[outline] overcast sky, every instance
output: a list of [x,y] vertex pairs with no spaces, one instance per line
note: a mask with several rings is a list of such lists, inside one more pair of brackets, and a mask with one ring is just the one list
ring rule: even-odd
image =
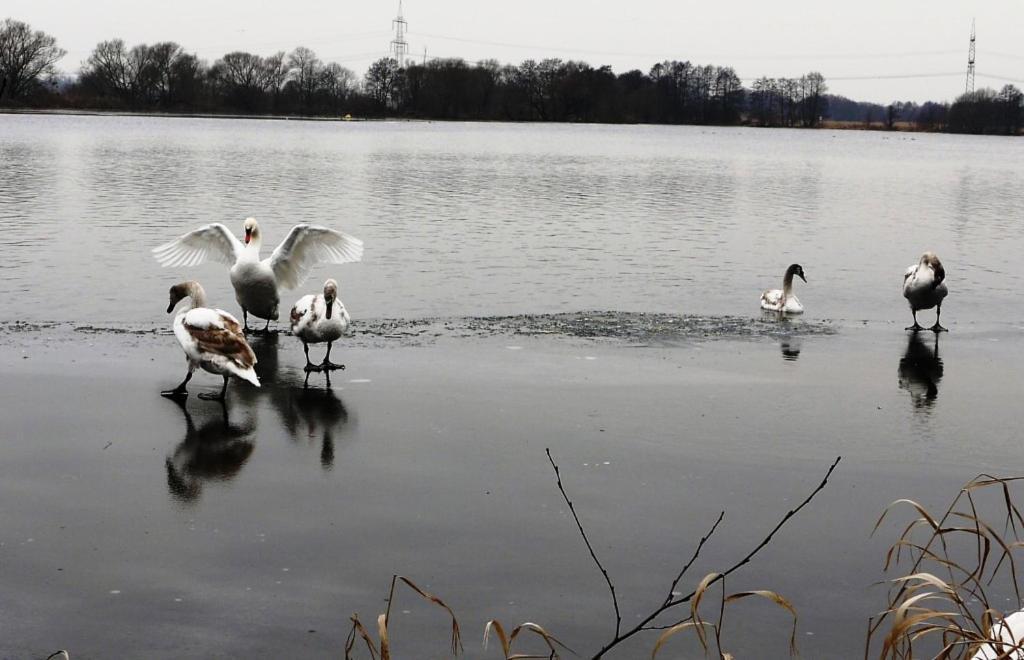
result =
[[[733,66],[745,83],[759,76],[796,76],[815,69],[825,74],[830,91],[857,99],[885,103],[895,100],[950,100],[963,91],[971,18],[977,18],[977,85],[999,87],[1010,81],[1024,88],[1024,0],[943,0],[894,2],[887,0],[746,1],[632,0],[609,2],[577,0],[518,0],[514,2],[489,2],[485,0],[405,0],[411,54],[422,60],[424,47],[429,56],[462,57],[472,62],[486,57],[515,63],[528,58],[557,57],[611,65],[617,73],[635,68],[647,71],[656,60],[673,59]],[[336,61],[362,75],[371,61],[386,54],[398,1],[304,0],[61,0],[4,0],[0,12],[54,35],[69,54],[60,65],[68,72],[75,71],[99,40],[120,37],[130,44],[172,40],[210,61],[233,49],[267,54],[305,44],[325,60]]]

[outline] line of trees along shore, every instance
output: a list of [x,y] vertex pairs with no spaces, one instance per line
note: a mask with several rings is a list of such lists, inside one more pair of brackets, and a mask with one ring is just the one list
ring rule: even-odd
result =
[[119,38],[98,43],[74,77],[61,74],[55,65],[66,54],[53,37],[11,18],[0,23],[0,106],[10,107],[315,116],[402,117],[430,119],[785,126],[814,128],[827,120],[876,128],[912,127],[921,130],[980,133],[1019,134],[1024,124],[1024,94],[1011,84],[999,91],[984,89],[960,97],[953,103],[893,103],[886,106],[860,102],[829,94],[824,76],[814,71],[798,78],[758,78],[746,89],[734,68],[677,61],[658,62],[647,72],[636,70],[616,74],[610,67],[557,59],[527,60],[514,66],[487,59],[472,65],[460,59],[437,59],[403,66],[385,57],[373,63],[363,77],[336,63],[325,62],[305,46],[264,56],[241,51],[229,53],[209,64],[174,42],[128,45]]

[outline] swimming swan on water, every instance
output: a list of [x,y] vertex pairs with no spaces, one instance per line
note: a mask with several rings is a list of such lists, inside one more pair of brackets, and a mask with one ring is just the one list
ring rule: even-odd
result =
[[[345,369],[344,365],[335,364],[329,361],[332,344],[344,334],[350,324],[350,317],[342,302],[337,297],[337,284],[335,280],[329,279],[324,283],[323,294],[307,295],[297,301],[290,312],[291,326],[292,333],[302,340],[307,361],[305,368],[306,372],[326,370]],[[315,365],[309,360],[308,344],[327,342],[327,351],[323,362],[319,365]]]
[[802,267],[798,264],[791,264],[786,271],[782,289],[765,290],[761,296],[760,307],[765,310],[790,314],[800,314],[804,313],[804,307],[792,292],[794,275],[798,276],[806,283],[806,279]]
[[153,250],[156,259],[163,266],[196,266],[208,258],[230,265],[230,278],[236,294],[236,299],[243,311],[243,331],[248,332],[247,318],[249,314],[267,320],[266,332],[270,321],[279,319],[279,288],[294,289],[304,281],[313,267],[319,263],[333,263],[337,264],[360,261],[363,253],[363,242],[357,238],[325,227],[303,224],[294,226],[284,240],[267,259],[260,260],[261,230],[255,219],[250,217],[244,221],[244,245],[222,223],[213,223],[199,228]]
[[209,400],[224,400],[230,375],[245,380],[259,388],[259,380],[253,368],[256,361],[256,356],[244,337],[241,326],[235,317],[219,309],[207,308],[205,292],[198,282],[188,281],[170,287],[170,302],[166,312],[171,313],[180,301],[190,296],[192,302],[191,306],[179,312],[174,318],[173,329],[176,337],[187,357],[188,371],[183,381],[174,389],[161,392],[162,396],[171,397],[187,396],[186,386],[197,367],[214,374],[223,375],[223,387],[219,394],[199,393],[199,398]]
[[949,294],[945,282],[945,270],[938,257],[932,251],[927,251],[921,257],[918,263],[909,267],[905,272],[904,277],[903,295],[909,302],[912,312],[914,321],[913,325],[905,328],[916,332],[924,328],[918,324],[916,317],[917,311],[936,307],[937,311],[935,324],[930,329],[934,332],[948,331],[939,322],[942,301]]

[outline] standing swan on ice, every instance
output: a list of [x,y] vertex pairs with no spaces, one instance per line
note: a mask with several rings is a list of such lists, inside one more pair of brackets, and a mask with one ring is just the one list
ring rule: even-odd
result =
[[[305,368],[306,372],[326,370],[345,369],[344,365],[335,364],[329,361],[332,343],[341,337],[349,326],[350,316],[342,303],[337,297],[337,284],[335,280],[329,279],[324,283],[323,294],[307,295],[298,300],[290,312],[292,333],[302,340],[307,361]],[[319,365],[315,365],[309,360],[308,343],[327,343],[327,351],[324,361]]]
[[764,291],[761,296],[760,307],[765,310],[789,314],[800,314],[804,313],[804,307],[792,292],[794,275],[798,276],[806,283],[806,279],[802,267],[798,264],[792,264],[787,268],[784,279],[783,289],[774,289]]
[[935,324],[929,329],[936,333],[948,330],[939,323],[942,301],[947,296],[948,292],[945,282],[945,271],[938,257],[932,251],[927,251],[921,257],[918,263],[909,267],[906,271],[904,277],[903,295],[909,302],[913,314],[914,324],[905,329],[916,331],[925,329],[917,323],[916,315],[917,311],[936,307],[937,311]]
[[198,282],[188,281],[170,287],[170,302],[166,312],[171,313],[180,301],[190,296],[192,300],[191,307],[178,313],[173,322],[174,333],[188,360],[188,372],[183,381],[174,389],[161,392],[162,396],[171,397],[187,396],[186,386],[197,367],[209,372],[223,376],[223,388],[219,394],[199,393],[199,399],[224,401],[230,375],[248,381],[259,388],[260,384],[253,367],[257,358],[243,336],[241,326],[233,316],[222,310],[205,307],[205,292]]
[[263,332],[268,331],[270,320],[278,320],[279,288],[294,289],[302,283],[315,265],[322,262],[337,264],[360,261],[363,253],[363,241],[349,235],[325,227],[302,224],[294,226],[285,239],[267,259],[260,260],[261,232],[256,219],[249,217],[244,222],[244,244],[237,239],[224,224],[215,223],[204,226],[152,250],[161,266],[196,266],[208,257],[231,266],[230,277],[239,304],[243,311],[243,331],[249,332],[247,320],[249,314],[268,320]]

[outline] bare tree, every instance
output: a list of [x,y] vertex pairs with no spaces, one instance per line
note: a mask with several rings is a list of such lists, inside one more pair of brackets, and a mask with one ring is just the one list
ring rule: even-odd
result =
[[872,126],[874,121],[874,110],[872,106],[869,106],[866,110],[864,117],[864,128],[869,130]]
[[1003,128],[1006,134],[1015,135],[1020,132],[1022,125],[1024,125],[1024,95],[1019,88],[1011,84],[1007,84],[1001,90],[998,97],[998,101],[1002,109],[1001,116]]
[[262,90],[264,73],[263,68],[263,61],[260,56],[249,53],[236,51],[227,54],[215,62],[211,71],[211,75],[215,76],[220,83],[230,86]]
[[818,72],[812,72],[801,78],[803,93],[804,117],[803,121],[805,127],[814,127],[818,125],[827,108],[828,103],[825,95],[828,90],[824,76]]
[[343,106],[356,89],[357,81],[355,74],[350,70],[336,63],[329,63],[321,69],[317,86],[320,92],[325,96],[328,109],[333,115],[341,114]]
[[886,110],[885,121],[886,128],[889,130],[894,130],[896,121],[900,120],[903,110],[903,104],[899,102],[893,102],[887,106]]
[[383,58],[374,62],[370,67],[365,77],[366,91],[377,106],[381,109],[388,107],[394,97],[396,85],[396,79],[399,71],[398,64],[393,58]]
[[132,86],[132,77],[129,70],[127,47],[122,39],[115,39],[99,43],[83,64],[81,74],[82,78],[102,94],[115,94],[121,96],[127,96]]
[[229,105],[237,109],[251,112],[257,110],[270,86],[270,80],[266,60],[257,55],[245,52],[237,51],[226,54],[215,62],[210,71],[210,76],[215,85]]
[[195,104],[203,91],[207,88],[208,80],[206,64],[193,54],[182,53],[172,64],[168,102],[173,105],[182,105],[187,107]]
[[314,98],[320,78],[320,74],[323,68],[323,64],[311,49],[304,47],[298,47],[288,55],[288,64],[290,81],[294,84],[299,96],[301,111],[305,113],[311,112]]
[[115,39],[99,43],[83,64],[81,75],[83,80],[101,94],[118,96],[125,102],[132,106],[155,100],[157,85],[156,69],[153,64],[153,49],[144,44],[137,45],[128,50],[123,40]]
[[67,53],[64,49],[58,47],[55,38],[41,31],[33,31],[28,24],[10,19],[5,19],[0,26],[0,100],[5,92],[12,100],[23,96],[37,84],[43,76],[56,74],[55,64]]
[[157,102],[164,106],[170,105],[175,91],[175,69],[178,62],[185,54],[181,46],[173,42],[161,42],[149,47],[149,58],[148,85]]
[[272,55],[264,58],[261,63],[262,75],[262,86],[263,90],[270,94],[276,99],[284,86],[289,73],[289,69],[285,59],[285,54],[282,50]]

